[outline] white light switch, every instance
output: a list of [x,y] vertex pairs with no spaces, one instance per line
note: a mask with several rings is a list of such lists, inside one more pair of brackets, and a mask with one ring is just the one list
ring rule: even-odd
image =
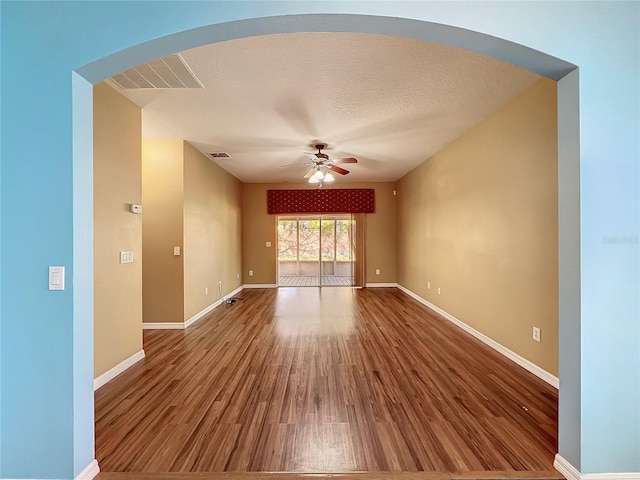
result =
[[64,290],[65,286],[65,267],[59,266],[49,266],[49,290]]
[[176,256],[180,256],[180,246],[174,246],[173,249],[173,255]]
[[121,251],[120,254],[120,264],[131,263],[133,263],[134,260],[133,251]]

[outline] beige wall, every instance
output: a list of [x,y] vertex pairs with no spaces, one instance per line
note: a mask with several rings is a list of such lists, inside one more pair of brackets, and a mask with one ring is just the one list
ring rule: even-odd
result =
[[[142,349],[141,325],[142,321],[142,216],[129,213],[129,203],[141,204],[141,112],[138,107],[105,84],[99,84],[94,87],[94,358],[94,377],[99,376]],[[119,264],[119,251],[130,250],[134,252],[134,263]]]
[[[554,375],[558,375],[558,259],[556,83],[543,79],[400,180],[398,184],[398,283]],[[542,343],[532,341],[532,326],[542,328]]]
[[[557,273],[557,141],[555,82],[542,80],[396,183],[339,183],[334,188],[375,188],[377,213],[366,216],[366,283],[399,283],[556,376],[558,366]],[[276,284],[275,217],[266,213],[266,190],[281,188],[315,188],[307,184],[243,184],[181,140],[141,141],[141,110],[105,84],[95,87],[94,127],[95,317],[95,376],[102,374],[142,348],[141,321],[150,322],[182,322],[218,300],[218,281],[223,281],[223,295],[245,284]],[[135,262],[121,266],[118,261],[120,250],[134,250]],[[530,331],[534,325],[542,328],[542,343],[533,342]],[[143,203],[144,215],[129,214],[129,203]],[[173,256],[173,246],[180,246],[182,255]]]
[[222,295],[226,295],[241,285],[241,205],[242,183],[217,165],[185,141],[184,149],[184,319],[188,319],[220,299],[217,282],[222,281]]
[[[276,216],[267,214],[267,189],[298,189],[317,188],[307,183],[293,184],[279,184],[244,184],[242,198],[243,224],[242,248],[243,280],[245,284],[277,284],[276,240]],[[393,194],[395,183],[339,183],[333,188],[375,188],[375,213],[365,215],[365,251],[366,283],[396,283],[396,252],[397,248],[396,225],[396,198]],[[254,271],[254,277],[247,276],[249,269]],[[375,268],[381,269],[381,275],[375,275]],[[264,246],[267,241],[272,243],[271,249]]]
[[[365,253],[366,283],[397,283],[397,198],[394,194],[397,188],[396,183],[374,183],[365,188],[375,188],[376,200],[375,213],[365,215]],[[376,275],[375,270],[380,269],[380,275]]]
[[174,246],[179,246],[182,254],[183,243],[183,140],[144,140],[142,151],[142,181],[143,219],[142,242],[144,254],[143,259],[142,295],[143,301],[143,321],[147,323],[184,322],[184,294],[183,255],[174,256],[173,251]]

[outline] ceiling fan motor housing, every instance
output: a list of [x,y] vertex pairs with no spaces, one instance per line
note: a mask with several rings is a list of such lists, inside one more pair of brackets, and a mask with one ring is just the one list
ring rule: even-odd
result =
[[317,144],[316,143],[315,148],[319,151],[315,154],[317,158],[322,158],[328,160],[328,155],[323,153],[322,152],[323,149],[326,148],[326,144]]

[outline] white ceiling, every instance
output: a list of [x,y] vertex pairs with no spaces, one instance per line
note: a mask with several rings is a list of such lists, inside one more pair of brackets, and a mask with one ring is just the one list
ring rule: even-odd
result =
[[357,157],[356,165],[343,165],[352,172],[336,182],[345,181],[395,181],[461,135],[540,78],[534,73],[486,56],[447,46],[415,40],[378,35],[338,33],[299,33],[253,37],[218,43],[180,53],[205,89],[118,90],[143,109],[143,137],[148,138],[183,138],[203,152],[228,152],[233,158],[216,160],[218,164],[244,182],[299,182],[308,169],[303,166],[279,168],[281,164],[304,163],[311,145],[320,141],[329,144],[329,157]]

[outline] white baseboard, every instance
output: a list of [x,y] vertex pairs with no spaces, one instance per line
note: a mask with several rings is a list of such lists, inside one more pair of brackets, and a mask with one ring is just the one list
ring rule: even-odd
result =
[[276,284],[244,284],[243,288],[247,289],[251,289],[270,288],[276,288],[279,286]]
[[241,286],[236,289],[225,296],[225,297],[218,300],[201,311],[197,313],[185,321],[182,328],[186,328],[188,327],[205,316],[214,309],[223,303],[225,298],[233,297],[234,296],[243,290],[243,286]]
[[244,286],[240,286],[228,294],[223,298],[219,299],[213,303],[191,317],[184,322],[145,322],[141,325],[144,330],[151,329],[185,329],[187,328],[205,316],[218,306],[224,302],[224,298],[232,297],[234,296],[243,290]]
[[100,473],[100,467],[99,469],[98,461],[94,459],[74,480],[91,480],[95,477]]
[[471,327],[457,318],[429,302],[401,285],[397,285],[399,289],[448,320],[472,335],[495,350],[521,366],[555,388],[559,388],[559,379],[555,376],[487,336]]
[[145,353],[144,350],[140,350],[132,355],[109,370],[101,375],[94,379],[94,391],[95,391],[108,382],[114,378],[145,357]]
[[184,329],[185,327],[184,322],[159,322],[155,323],[151,322],[143,322],[142,325],[143,330],[152,329]]
[[560,473],[565,476],[567,480],[640,480],[640,472],[634,473],[609,473],[587,474],[583,474],[580,472],[571,464],[559,454],[556,454],[553,466]]
[[553,465],[556,470],[560,473],[565,476],[567,480],[581,480],[581,475],[579,471],[571,464],[559,454],[556,454],[555,459]]
[[[100,468],[99,467],[98,462],[95,458],[78,476],[76,476],[74,480],[91,480],[95,478],[100,472]],[[21,480],[25,480],[23,477]],[[16,478],[12,480],[17,480]]]
[[394,287],[398,288],[399,287],[397,283],[366,283],[365,286],[367,288],[374,288],[381,287],[379,288],[386,287]]
[[609,473],[587,474],[582,474],[580,478],[582,480],[640,480],[640,472],[627,472],[623,473]]
[[222,304],[223,299],[220,299],[215,302],[196,314],[191,317],[184,322],[182,328],[185,329],[200,319],[217,307]]
[[225,298],[228,298],[236,296],[238,294],[245,288],[244,285],[241,285],[241,286],[237,288],[225,296]]

